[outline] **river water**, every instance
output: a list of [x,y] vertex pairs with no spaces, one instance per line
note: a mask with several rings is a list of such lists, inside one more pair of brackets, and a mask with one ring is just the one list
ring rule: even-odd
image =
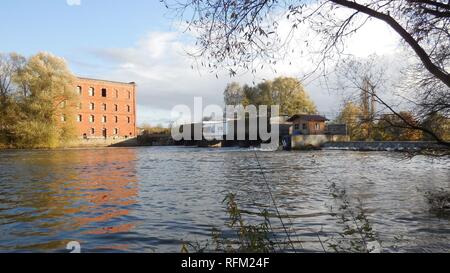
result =
[[[432,213],[425,197],[425,191],[450,190],[450,160],[429,158],[420,156],[408,159],[402,153],[334,151],[295,152],[265,152],[243,149],[207,149],[178,147],[151,147],[147,148],[118,148],[42,151],[0,151],[0,252],[67,252],[66,246],[69,241],[79,241],[83,252],[180,252],[184,242],[195,242],[202,244],[211,239],[212,228],[226,229],[228,217],[223,199],[229,193],[235,193],[241,210],[257,212],[264,208],[274,212],[276,206],[282,215],[292,237],[301,242],[301,251],[319,251],[327,250],[327,239],[338,235],[340,228],[337,217],[330,212],[336,201],[330,193],[330,185],[346,190],[349,202],[361,204],[384,252],[450,252],[450,219]],[[279,239],[288,237],[281,227],[281,221],[275,215],[271,220]],[[249,214],[248,222],[257,221],[256,216]]]

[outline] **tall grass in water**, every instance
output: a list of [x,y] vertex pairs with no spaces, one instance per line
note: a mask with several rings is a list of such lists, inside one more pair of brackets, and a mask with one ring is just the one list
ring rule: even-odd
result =
[[358,198],[357,205],[352,207],[352,205],[345,189],[339,189],[335,183],[331,183],[330,188],[330,193],[337,207],[330,206],[331,215],[335,217],[342,230],[335,236],[327,239],[328,246],[332,251],[340,253],[343,252],[347,253],[350,252],[364,253],[381,252],[381,244],[368,218],[362,203]]
[[[256,224],[251,224],[243,218],[246,213],[240,209],[236,200],[236,194],[229,193],[223,201],[227,207],[228,220],[227,225],[232,231],[232,236],[216,228],[213,229],[211,239],[203,245],[199,243],[184,243],[181,251],[186,253],[190,251],[201,252],[248,253],[289,252],[303,251],[302,241],[297,234],[288,214],[281,215],[257,155],[255,154],[258,164],[265,182],[276,213],[271,215],[265,208],[257,216],[261,217],[261,221]],[[339,189],[336,184],[324,176],[329,183],[330,195],[337,206],[330,206],[330,213],[337,221],[338,225],[342,230],[329,237],[326,232],[304,229],[309,233],[316,234],[318,239],[317,243],[323,252],[360,252],[364,253],[381,252],[381,244],[378,239],[367,216],[362,204],[358,199],[358,206],[352,206],[345,190]],[[275,217],[279,219],[286,239],[282,241],[278,240],[277,234],[272,227],[270,219]],[[320,238],[325,235],[325,242]],[[285,222],[286,218],[290,221]]]
[[432,213],[438,217],[443,218],[450,218],[450,191],[443,189],[439,189],[435,191],[429,191],[425,192],[425,196],[428,202],[430,211]]
[[193,249],[196,252],[201,252],[208,251],[230,253],[268,253],[276,251],[275,244],[269,218],[269,214],[267,210],[264,210],[262,215],[263,221],[258,224],[250,224],[246,222],[240,209],[236,201],[236,194],[229,193],[223,201],[227,207],[227,212],[229,217],[227,225],[232,231],[232,236],[228,237],[219,229],[213,229],[212,236],[211,247],[208,242],[202,247],[198,244],[187,244],[183,245],[183,252],[189,252],[189,248]]

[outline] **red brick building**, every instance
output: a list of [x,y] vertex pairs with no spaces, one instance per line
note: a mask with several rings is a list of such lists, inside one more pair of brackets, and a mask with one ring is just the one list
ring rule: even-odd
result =
[[303,135],[320,135],[325,134],[326,127],[325,122],[329,120],[321,115],[298,114],[291,117],[291,118],[287,120],[293,124],[292,133],[294,135],[300,134]]
[[80,98],[77,113],[76,122],[79,136],[83,138],[131,138],[136,137],[136,86],[135,82],[127,83],[85,78],[78,78],[75,85]]

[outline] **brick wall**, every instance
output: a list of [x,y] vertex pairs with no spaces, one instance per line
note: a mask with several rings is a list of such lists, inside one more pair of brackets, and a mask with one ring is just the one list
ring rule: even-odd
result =
[[[81,93],[79,99],[80,105],[78,105],[76,121],[79,137],[92,139],[99,138],[131,138],[136,137],[136,87],[135,83],[125,83],[83,78],[78,78],[75,84],[76,91]],[[89,92],[92,88],[93,92]]]

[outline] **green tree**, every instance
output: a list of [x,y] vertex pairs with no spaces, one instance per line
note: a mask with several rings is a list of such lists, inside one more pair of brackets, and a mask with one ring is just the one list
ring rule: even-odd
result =
[[410,112],[400,112],[400,114],[403,119],[393,114],[384,114],[381,118],[376,126],[375,135],[375,139],[385,141],[418,141],[422,139],[423,135],[422,131],[418,130],[412,129],[403,121],[406,120],[408,124],[418,124],[418,122]]
[[308,113],[312,114],[317,112],[316,106],[307,93],[300,81],[294,78],[284,77],[280,77],[270,81],[264,81],[253,87],[246,85],[242,88],[237,84],[235,83],[228,85],[224,93],[225,101],[229,105],[236,105],[241,104],[245,106],[252,105],[258,106],[263,105],[271,106],[272,105],[280,105],[280,114],[291,115],[302,113]]
[[[450,119],[441,114],[437,113],[433,113],[435,114],[430,115],[423,121],[422,126],[426,128],[431,131],[435,132],[437,135],[439,137],[445,141],[450,141]],[[435,137],[432,136],[426,133],[424,135],[424,140],[435,140]]]
[[243,102],[242,101],[244,96],[244,92],[242,87],[241,87],[239,83],[234,82],[229,84],[228,84],[224,92],[224,99],[225,105],[238,105]]
[[18,116],[18,112],[17,105],[14,99],[15,99],[13,78],[20,67],[22,67],[25,62],[25,58],[15,53],[5,54],[0,53],[0,146],[7,146],[10,141],[10,131],[11,125],[15,123],[15,120]]
[[269,84],[271,85],[273,103],[280,106],[280,113],[292,116],[292,115],[300,113],[304,113],[313,114],[317,112],[317,109],[314,103],[310,98],[300,81],[294,78],[286,77],[279,77]]
[[352,102],[347,102],[343,107],[336,120],[337,123],[342,123],[347,125],[348,134],[352,140],[363,140],[363,133],[361,129],[361,119],[362,111],[359,106]]
[[18,148],[50,148],[58,146],[72,139],[75,135],[75,111],[77,103],[77,97],[73,85],[74,81],[74,77],[68,68],[64,60],[48,53],[39,53],[25,61],[23,66],[17,67],[12,77],[13,82],[15,87],[14,96],[16,107],[14,124],[9,124],[8,129],[11,143]]

